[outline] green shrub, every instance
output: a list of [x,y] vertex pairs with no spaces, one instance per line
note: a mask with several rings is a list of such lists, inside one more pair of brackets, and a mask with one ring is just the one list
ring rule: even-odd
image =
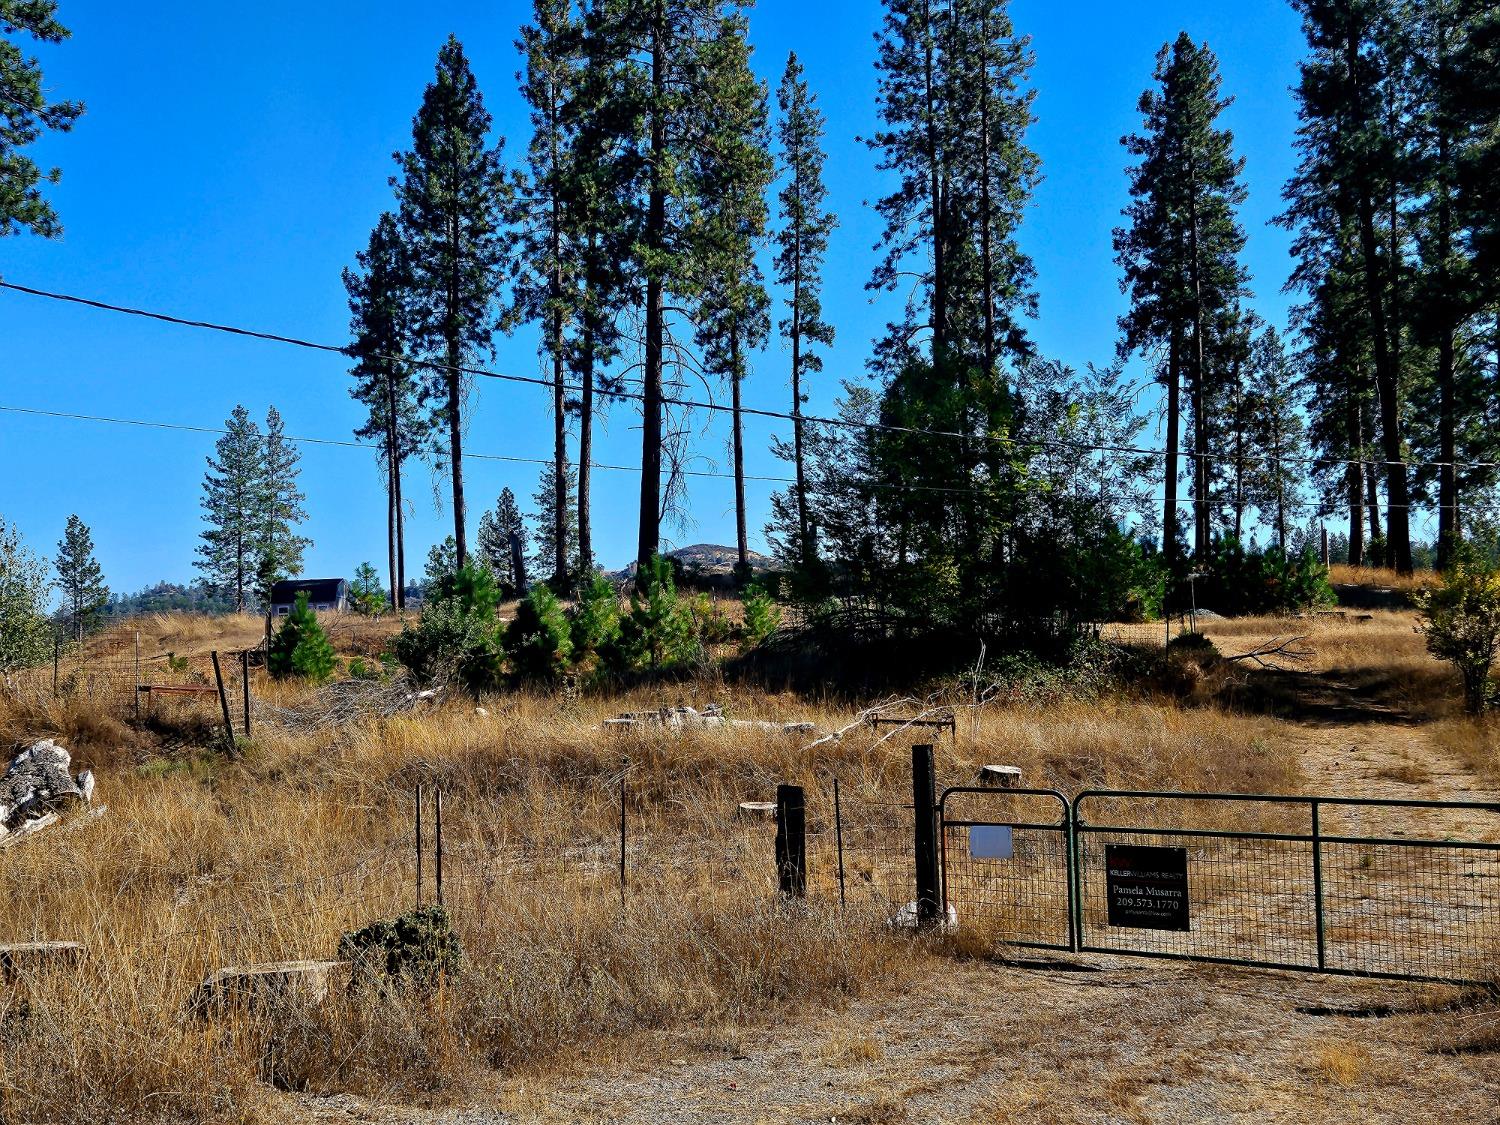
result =
[[1426,635],[1427,648],[1431,654],[1454,665],[1462,676],[1466,709],[1470,714],[1481,715],[1487,707],[1489,675],[1500,643],[1500,574],[1484,563],[1469,544],[1460,544],[1440,587],[1413,594]]
[[532,587],[526,598],[519,603],[516,616],[507,629],[505,639],[506,649],[516,675],[525,681],[553,681],[562,675],[572,654],[573,647],[569,625],[562,606],[549,587],[540,583]]
[[462,951],[445,909],[439,906],[416,909],[392,919],[378,920],[359,930],[345,933],[339,941],[337,959],[351,963],[351,987],[402,985],[431,986],[441,979],[455,975],[462,963]]
[[687,601],[686,606],[690,622],[691,636],[702,646],[723,644],[733,636],[733,626],[720,604],[706,593],[699,593]]
[[1201,574],[1194,591],[1180,589],[1173,598],[1173,609],[1180,611],[1190,604],[1190,596],[1195,596],[1197,604],[1228,615],[1274,614],[1296,612],[1334,603],[1336,599],[1324,568],[1310,547],[1303,551],[1285,554],[1274,548],[1264,550],[1246,549],[1235,539],[1227,538],[1214,543],[1204,558],[1194,560]]
[[332,677],[337,668],[336,655],[317,619],[315,612],[309,608],[307,591],[297,593],[295,605],[269,646],[268,669],[275,678],[301,677],[316,683],[323,683]]
[[383,662],[370,663],[361,657],[354,657],[349,662],[348,671],[351,678],[358,680],[379,681],[387,678],[388,671]]
[[493,689],[502,682],[505,652],[502,637],[503,628],[496,613],[499,598],[495,580],[487,568],[470,562],[452,573],[440,575],[433,583],[432,594],[416,624],[408,624],[393,642],[393,655],[422,683],[451,678],[472,693]]
[[603,575],[595,573],[580,591],[578,600],[570,616],[570,628],[574,662],[582,662],[590,656],[603,652],[617,642],[620,632],[620,616],[619,596],[614,586]]
[[671,561],[659,555],[653,555],[646,569],[641,585],[632,593],[629,612],[621,620],[620,641],[616,649],[619,661],[629,667],[642,666],[654,671],[680,663],[690,658],[693,650],[690,616],[676,590]]
[[745,590],[742,606],[743,612],[743,641],[747,649],[756,647],[772,635],[780,625],[781,617],[780,609],[765,588],[758,583],[752,582]]

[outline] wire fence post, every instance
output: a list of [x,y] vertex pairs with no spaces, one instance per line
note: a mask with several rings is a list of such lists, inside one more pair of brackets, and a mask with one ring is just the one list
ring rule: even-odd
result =
[[424,794],[422,784],[417,782],[415,792],[415,815],[414,819],[415,835],[415,851],[416,891],[415,904],[417,909],[421,909],[422,901],[423,880],[422,811]]
[[916,921],[919,926],[930,926],[938,920],[941,909],[940,896],[937,828],[936,785],[933,744],[920,744],[912,746],[912,763],[916,900]]
[[140,721],[140,694],[141,672],[140,637],[138,629],[134,634],[134,679],[133,706],[134,720],[137,725]]
[[251,735],[250,664],[250,654],[248,649],[241,652],[242,678],[243,724],[245,737],[248,739]]
[[58,694],[59,682],[60,637],[55,622],[53,626],[54,640],[54,650],[52,666],[52,692],[54,699]]
[[776,827],[775,847],[779,893],[785,899],[802,899],[806,897],[805,791],[800,785],[778,784],[776,798]]
[[846,908],[844,855],[839,778],[835,777],[833,783],[838,882],[841,909]]
[[623,908],[626,901],[627,873],[627,833],[626,802],[627,798],[626,779],[629,768],[629,759],[623,759],[620,779],[619,806],[619,877],[620,899]]
[[434,824],[435,844],[435,885],[436,901],[439,908],[444,907],[443,881],[444,836],[443,831],[443,792],[441,787],[434,787],[434,804],[435,820]]

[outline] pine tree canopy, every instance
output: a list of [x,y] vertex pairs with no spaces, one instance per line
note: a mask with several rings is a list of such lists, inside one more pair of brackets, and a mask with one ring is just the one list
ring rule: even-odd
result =
[[23,151],[49,131],[67,133],[85,109],[80,101],[50,101],[40,66],[12,37],[20,31],[39,43],[56,44],[65,41],[70,33],[56,18],[57,4],[51,0],[0,0],[0,238],[26,231],[45,238],[58,238],[63,231],[57,214],[44,194],[44,186],[59,183],[61,172],[56,168],[43,170]]

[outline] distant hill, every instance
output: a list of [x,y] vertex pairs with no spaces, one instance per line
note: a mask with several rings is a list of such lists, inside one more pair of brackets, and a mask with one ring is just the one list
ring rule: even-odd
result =
[[[706,576],[726,576],[732,574],[738,559],[738,553],[735,547],[711,544],[695,544],[666,552],[667,557],[680,561],[685,569],[698,572]],[[772,569],[775,564],[774,559],[751,550],[749,560],[753,571],[760,573]],[[637,565],[633,560],[629,565],[613,574],[614,578],[629,578],[634,576]]]

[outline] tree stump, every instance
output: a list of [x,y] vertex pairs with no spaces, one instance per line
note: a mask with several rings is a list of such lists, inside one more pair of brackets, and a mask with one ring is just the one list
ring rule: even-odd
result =
[[1011,789],[1020,788],[1022,784],[1022,770],[1018,767],[1006,765],[986,764],[980,767],[978,778],[980,784],[989,787]]
[[42,941],[35,942],[0,944],[0,982],[10,983],[18,979],[30,978],[52,970],[74,970],[83,960],[85,949],[81,943],[66,941]]
[[346,962],[305,960],[227,967],[214,972],[199,985],[190,1005],[195,1012],[219,1012],[233,1008],[266,1009],[288,1004],[315,1006],[327,1000],[332,973]]

